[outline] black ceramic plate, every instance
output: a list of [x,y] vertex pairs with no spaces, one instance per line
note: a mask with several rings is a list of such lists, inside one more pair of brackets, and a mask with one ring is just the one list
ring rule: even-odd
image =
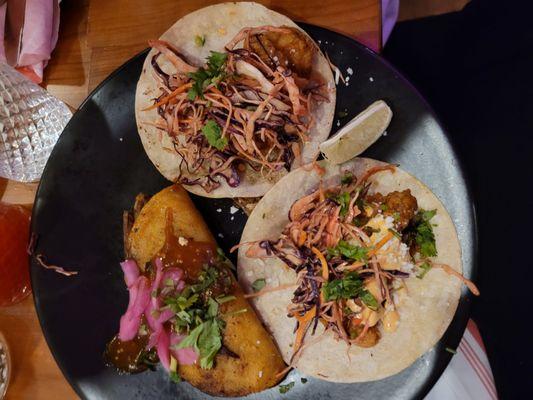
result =
[[[32,281],[36,306],[44,334],[53,354],[65,376],[80,396],[89,399],[185,399],[209,397],[186,383],[173,384],[162,370],[134,375],[120,375],[105,366],[102,356],[105,345],[118,330],[119,317],[127,305],[127,294],[119,264],[123,256],[121,211],[130,208],[137,193],[154,194],[169,184],[155,169],[144,152],[136,130],[134,111],[134,94],[145,53],[128,62],[98,87],[75,114],[60,138],[48,162],[38,191],[33,213],[32,232],[39,236],[35,253],[43,253],[50,262],[80,271],[77,276],[65,277],[40,267],[32,260]],[[385,99],[395,113],[387,133],[365,155],[398,164],[424,181],[444,203],[456,225],[462,247],[465,275],[471,277],[474,271],[476,236],[472,204],[458,160],[446,134],[427,103],[406,79],[376,54],[349,38],[314,26],[302,25],[350,80],[338,86],[337,112],[347,111],[347,116],[334,120],[334,131],[377,99]],[[311,378],[304,385],[297,370],[290,373],[285,381],[296,381],[294,388],[283,396],[276,388],[251,396],[252,399],[294,398],[393,399],[421,398],[428,392],[448,364],[451,356],[444,348],[457,346],[466,325],[469,297],[464,294],[454,321],[438,345],[400,374],[380,381],[358,384],[336,384]],[[246,218],[240,211],[232,214],[231,200],[213,200],[194,197],[195,202],[225,251],[239,240]]]

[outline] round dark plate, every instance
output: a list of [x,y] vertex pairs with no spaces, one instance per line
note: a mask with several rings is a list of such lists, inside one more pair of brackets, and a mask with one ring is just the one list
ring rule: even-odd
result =
[[[120,375],[105,365],[102,356],[105,345],[117,333],[121,314],[126,308],[128,297],[119,263],[123,257],[122,232],[122,211],[130,208],[137,193],[153,194],[170,184],[157,171],[144,153],[136,128],[134,112],[134,95],[136,85],[146,53],[142,53],[125,64],[94,91],[75,114],[58,141],[43,174],[33,211],[32,231],[38,238],[34,254],[44,254],[49,262],[79,271],[77,276],[66,277],[42,268],[32,259],[31,269],[35,303],[43,331],[52,353],[69,382],[83,399],[185,399],[209,397],[186,383],[173,384],[162,370],[134,375]],[[413,86],[382,58],[348,37],[310,25],[302,25],[349,79],[346,84],[339,83],[334,131],[376,100],[385,99],[395,113],[387,133],[364,155],[399,164],[425,182],[444,203],[456,224],[462,249],[465,276],[472,277],[475,268],[476,234],[473,207],[459,162],[446,134],[431,109]],[[291,372],[284,382],[296,381],[295,386],[283,396],[276,387],[249,397],[254,399],[291,398],[396,399],[421,398],[428,392],[446,367],[451,357],[444,347],[456,348],[464,331],[468,316],[469,297],[464,291],[456,316],[440,343],[402,373],[380,381],[358,384],[336,384],[316,379],[302,383],[298,371]],[[243,213],[234,209],[230,200],[212,200],[192,196],[224,251],[238,242],[246,219]],[[346,111],[347,115],[338,120],[338,113]]]

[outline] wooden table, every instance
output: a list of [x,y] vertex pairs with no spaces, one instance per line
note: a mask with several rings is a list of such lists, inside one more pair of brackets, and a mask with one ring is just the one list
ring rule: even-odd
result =
[[[45,72],[44,87],[71,107],[77,109],[85,97],[110,73],[131,57],[147,47],[147,40],[158,36],[178,18],[196,9],[218,1],[181,0],[63,0],[61,8],[61,21],[59,41]],[[14,363],[14,369],[7,399],[76,399],[76,395],[61,373],[50,353],[41,331],[31,296],[20,304],[0,310],[0,328],[9,342]],[[294,19],[322,26],[351,36],[378,51],[381,46],[380,0],[290,0],[266,0],[259,2]],[[21,184],[0,178],[0,199],[6,202],[32,206],[37,184]]]

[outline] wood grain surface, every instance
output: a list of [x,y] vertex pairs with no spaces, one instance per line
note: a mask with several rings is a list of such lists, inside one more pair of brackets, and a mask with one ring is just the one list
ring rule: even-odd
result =
[[[182,16],[194,10],[218,1],[178,0],[63,0],[61,7],[61,24],[58,44],[45,71],[44,87],[75,110],[93,89],[114,70],[130,58],[147,47],[147,40],[157,37]],[[0,329],[4,334],[10,346],[14,367],[7,398],[12,400],[27,399],[49,400],[78,398],[61,373],[46,344],[36,315],[32,296],[16,305],[0,309]],[[380,6],[379,0],[330,0],[326,2],[322,0],[267,0],[259,2],[296,20],[311,23],[346,34],[359,40],[375,50],[379,50],[381,41]],[[22,184],[0,178],[0,201],[32,206],[38,183]]]

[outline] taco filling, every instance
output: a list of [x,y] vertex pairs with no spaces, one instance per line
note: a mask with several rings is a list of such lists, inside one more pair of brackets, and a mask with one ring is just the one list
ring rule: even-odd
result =
[[172,224],[171,215],[168,211],[165,244],[156,257],[140,269],[134,258],[127,258],[121,265],[130,295],[130,303],[126,312],[120,319],[120,332],[107,347],[107,360],[120,370],[126,372],[139,372],[151,367],[159,361],[169,372],[173,379],[178,380],[177,366],[197,364],[204,369],[212,369],[216,354],[222,351],[230,351],[222,345],[225,322],[221,317],[228,302],[232,302],[235,298],[231,293],[233,285],[225,256],[217,255],[217,247],[210,243],[197,241],[173,234],[171,228]]
[[[300,159],[303,145],[309,140],[308,134],[314,122],[313,109],[318,103],[329,102],[328,91],[324,79],[313,71],[313,59],[317,51],[316,45],[300,30],[290,27],[263,26],[254,28],[243,28],[225,47],[225,52],[212,51],[204,66],[198,67],[189,64],[180,53],[167,42],[160,40],[151,41],[150,45],[156,51],[151,60],[152,71],[158,83],[160,94],[145,111],[156,109],[161,119],[150,123],[170,135],[173,145],[172,151],[181,159],[179,182],[185,185],[198,185],[208,193],[221,186],[223,180],[231,187],[238,187],[245,171],[250,168],[264,178],[273,180],[283,170],[290,171],[294,162]],[[165,72],[160,64],[162,58],[171,63],[176,72],[171,74]],[[203,46],[205,38],[198,35],[195,39],[197,46]]]
[[403,280],[415,276],[422,280],[430,268],[440,268],[461,278],[475,295],[479,293],[474,285],[451,267],[431,261],[438,254],[432,220],[437,211],[421,209],[410,190],[394,191],[383,193],[373,191],[369,179],[374,173],[396,170],[392,164],[372,168],[357,178],[350,171],[336,179],[332,186],[324,188],[322,181],[315,191],[295,201],[290,208],[288,217],[289,221],[277,239],[254,242],[246,251],[246,257],[255,258],[277,257],[297,273],[296,289],[287,310],[288,316],[296,320],[293,360],[302,348],[308,330],[312,335],[321,323],[327,331],[332,331],[336,338],[358,347],[373,347],[379,342],[382,335],[395,332],[402,319],[401,310],[398,305],[408,292]]

